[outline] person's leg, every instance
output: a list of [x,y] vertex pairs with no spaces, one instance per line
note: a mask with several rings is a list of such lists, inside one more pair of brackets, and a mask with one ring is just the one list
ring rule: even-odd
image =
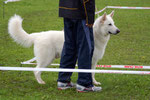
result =
[[[82,20],[78,25],[78,29],[77,33],[78,43],[77,42],[78,46],[78,68],[81,69],[91,69],[91,65],[93,53],[94,47],[93,29],[86,26],[86,24],[85,20]],[[78,75],[78,79],[77,84],[87,87],[93,87],[92,76],[92,74],[90,73],[79,73]]]
[[[70,68],[74,69],[75,67],[75,66],[77,59],[76,43],[75,40],[76,42],[76,30],[74,21],[71,19],[64,18],[64,30],[65,40],[62,52],[60,64],[60,68],[67,68],[72,69]],[[59,72],[58,81],[58,82],[69,83],[71,80],[71,78],[70,78],[72,74],[72,72]]]

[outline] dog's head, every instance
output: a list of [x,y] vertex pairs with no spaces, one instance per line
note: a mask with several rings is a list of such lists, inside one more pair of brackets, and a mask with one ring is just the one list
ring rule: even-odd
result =
[[115,25],[113,20],[114,12],[113,10],[108,16],[105,12],[101,17],[100,17],[98,21],[99,21],[100,25],[99,25],[101,29],[102,33],[102,34],[106,35],[110,34],[114,34],[115,35],[119,33],[120,31]]

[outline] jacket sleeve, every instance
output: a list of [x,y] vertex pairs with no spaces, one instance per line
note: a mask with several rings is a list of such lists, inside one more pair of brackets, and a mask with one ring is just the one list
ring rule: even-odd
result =
[[86,19],[86,23],[89,24],[93,24],[94,23],[95,15],[95,0],[81,0],[82,5],[83,3],[83,8],[85,13]]

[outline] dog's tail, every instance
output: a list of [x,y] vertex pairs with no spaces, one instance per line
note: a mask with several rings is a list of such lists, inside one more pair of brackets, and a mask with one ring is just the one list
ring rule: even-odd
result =
[[8,32],[10,35],[14,40],[15,41],[25,47],[30,47],[33,43],[33,38],[31,37],[32,36],[27,33],[27,31],[26,33],[22,27],[22,23],[23,19],[19,16],[18,15],[14,15],[14,16],[10,18],[8,25]]

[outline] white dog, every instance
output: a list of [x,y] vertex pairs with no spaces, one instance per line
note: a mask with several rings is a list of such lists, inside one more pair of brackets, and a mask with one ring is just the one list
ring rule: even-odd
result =
[[[45,67],[51,64],[54,59],[60,57],[62,51],[64,40],[64,31],[51,31],[36,33],[30,34],[26,33],[22,27],[22,19],[20,16],[16,15],[9,20],[8,26],[8,30],[11,37],[18,43],[25,47],[29,47],[34,44],[34,53],[36,58],[37,64],[37,68]],[[112,18],[114,14],[114,12],[110,12],[112,13],[108,15],[105,14],[97,19],[94,24],[93,28],[94,32],[95,44],[95,48],[93,57],[92,62],[92,69],[95,69],[97,64],[98,60],[102,58],[104,54],[107,43],[110,37],[110,34],[116,34],[120,32],[118,28],[114,25],[114,22]],[[45,83],[41,78],[41,72],[39,71],[35,71],[34,74],[39,84],[45,84]],[[96,81],[94,76],[95,74],[93,73],[92,75],[94,84],[99,85],[100,83]]]

